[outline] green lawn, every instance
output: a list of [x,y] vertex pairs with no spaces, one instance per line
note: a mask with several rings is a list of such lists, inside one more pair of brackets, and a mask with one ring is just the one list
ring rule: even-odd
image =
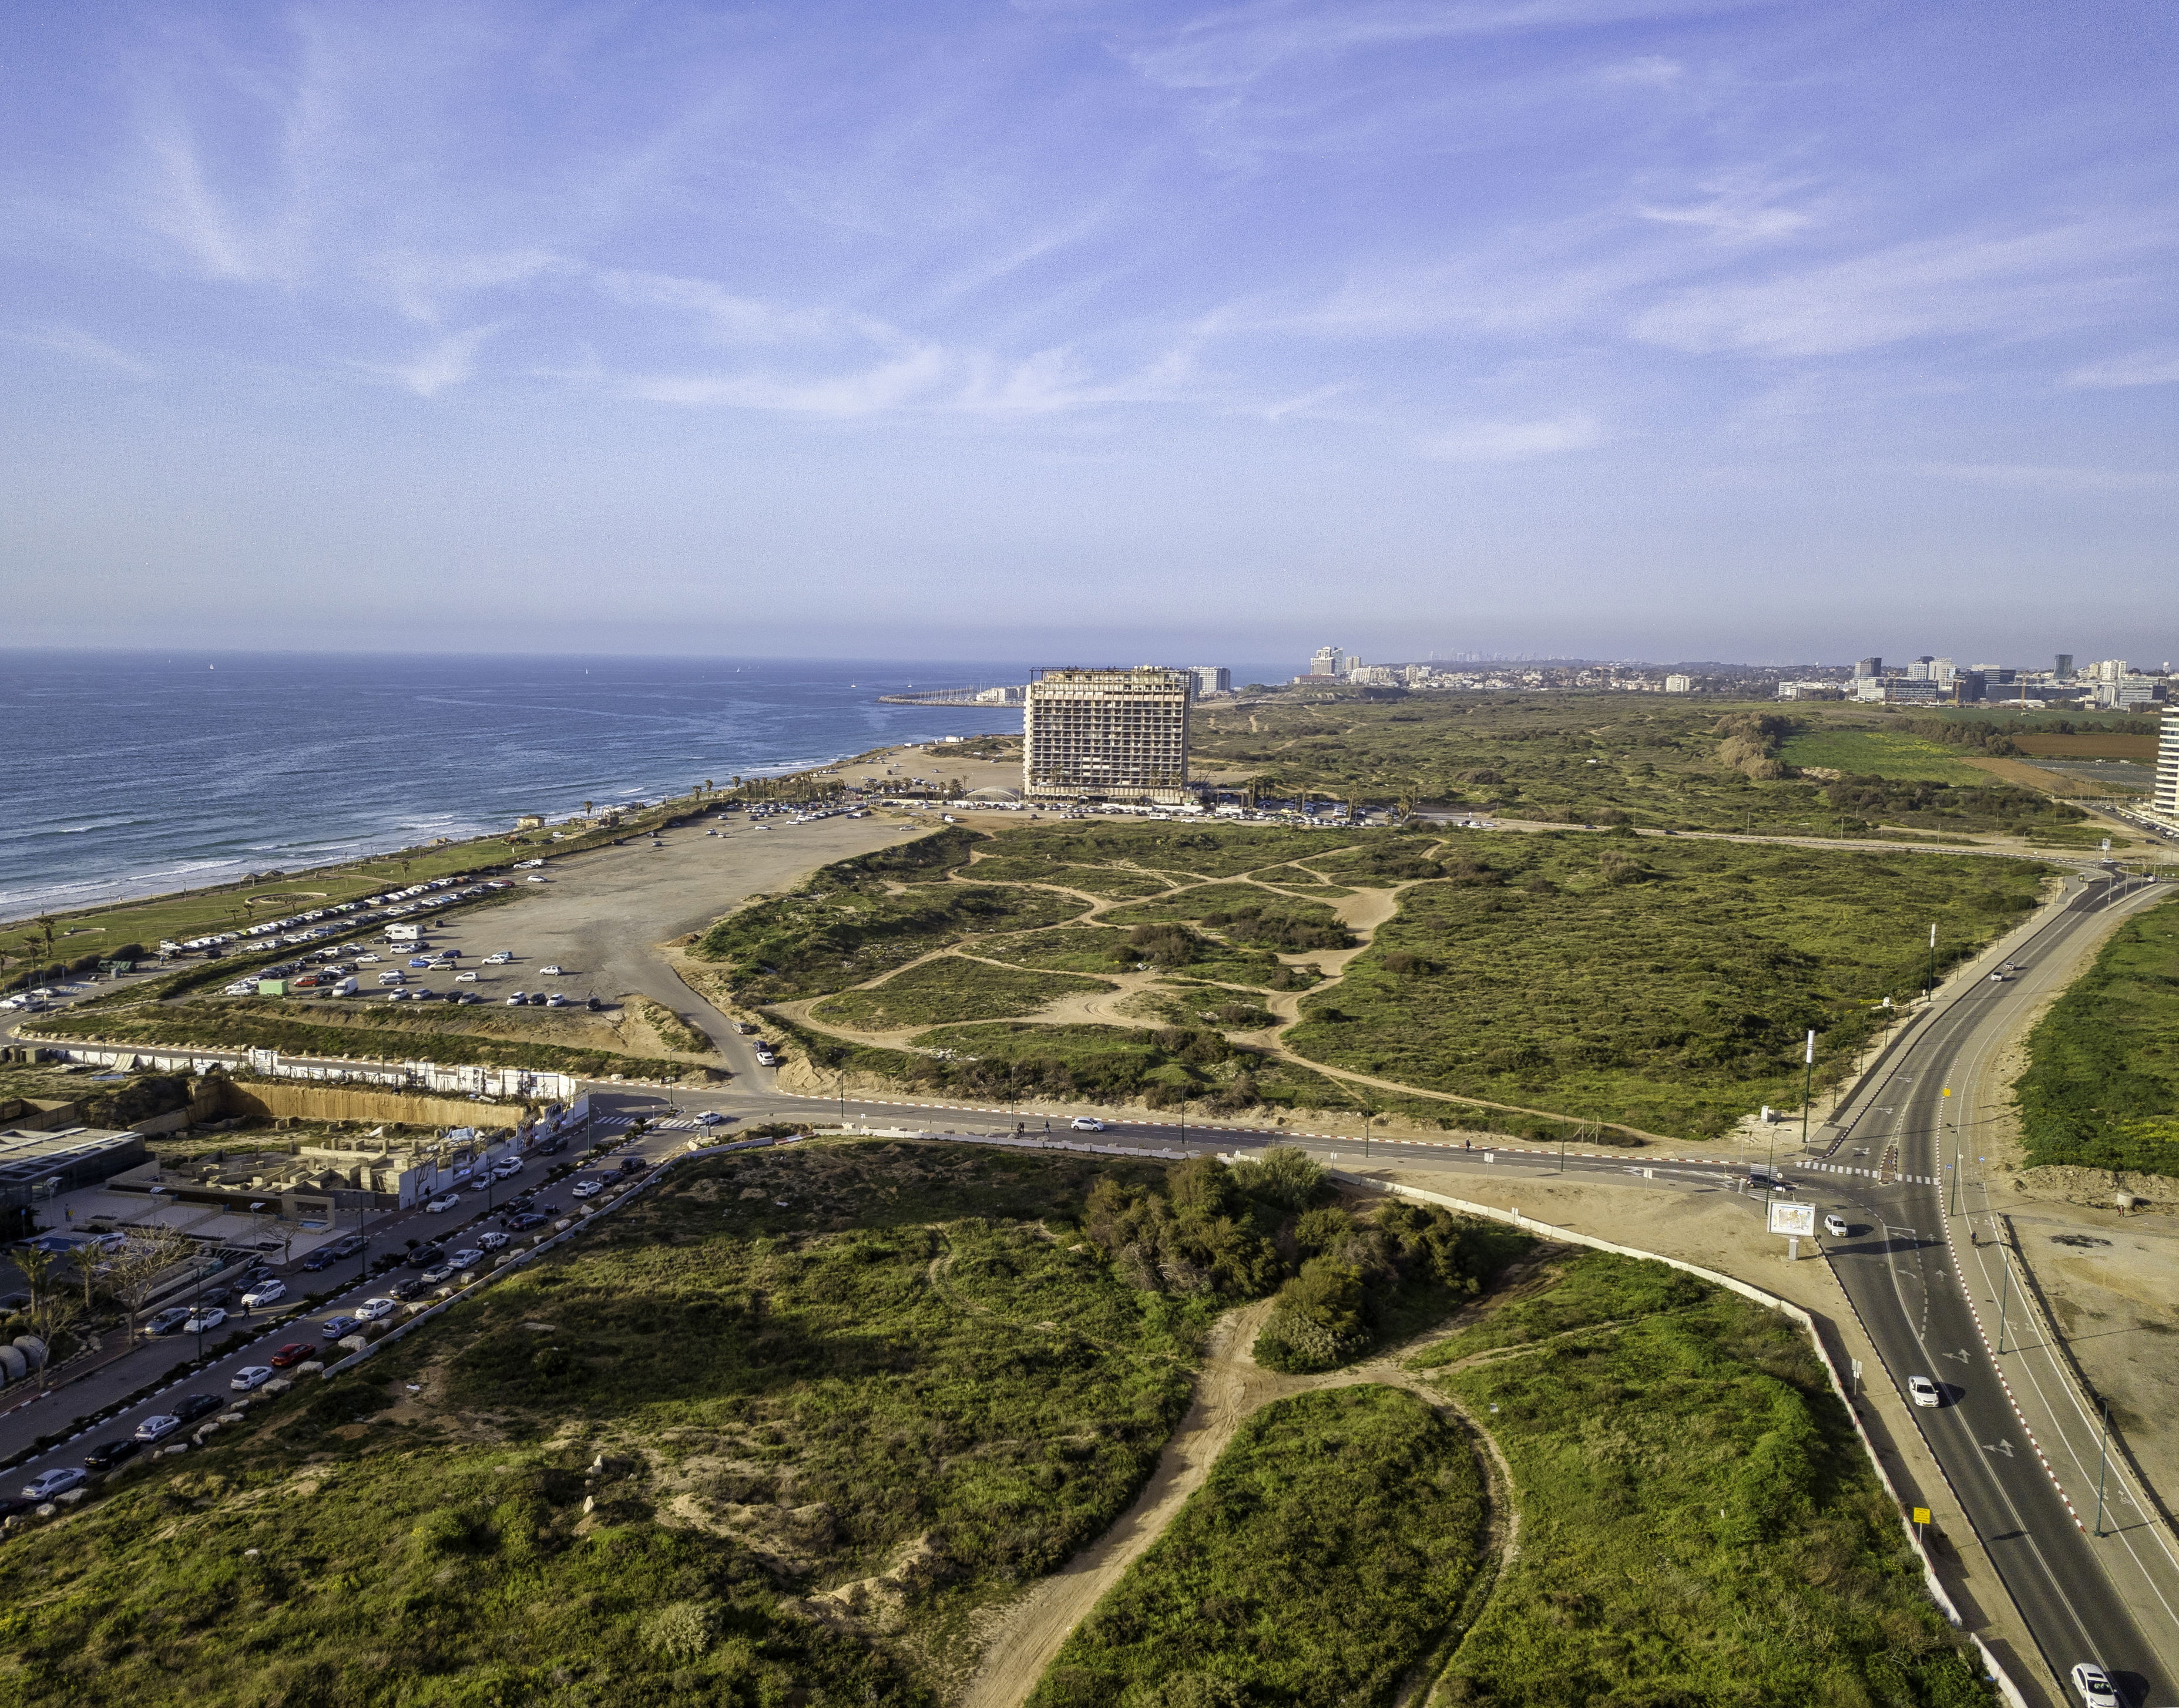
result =
[[2013,1087],[2021,1110],[2022,1135],[2030,1162],[2179,1175],[2179,898],[2135,916],[2116,929],[2089,969],[2061,994],[2028,1036],[2028,1068]]
[[1339,986],[1302,1000],[1304,1023],[1285,1034],[1289,1047],[1312,1059],[1413,1085],[1691,1136],[1713,1136],[1761,1104],[1798,1106],[1803,1033],[1817,1030],[1819,1079],[1847,1064],[1870,1033],[1880,998],[1910,999],[1926,977],[1928,925],[1939,925],[1940,967],[1973,952],[2019,920],[2045,870],[2025,862],[1579,836],[1488,837],[1472,832],[1473,869],[1459,879],[1413,886]]
[[951,955],[919,963],[870,988],[852,991],[825,999],[810,1011],[815,1021],[864,1031],[895,1031],[914,1026],[1006,1018],[1031,1014],[1066,995],[1108,991],[1117,988],[1106,981],[1046,971],[1018,971]]
[[[1982,1708],[1998,1699],[1928,1597],[1893,1511],[1805,1340],[1784,1320],[1721,1290],[1654,1273],[1664,1267],[1591,1253],[1570,1259],[1562,1282],[1497,1337],[1495,1357],[1437,1376],[1491,1432],[1511,1465],[1522,1522],[1521,1552],[1457,1648],[1430,1701],[1471,1708],[1592,1708],[1598,1704],[1877,1704],[1922,1708]],[[1552,1291],[1578,1293],[1567,1309],[1549,1308]]]
[[1249,1421],[1157,1543],[1133,1566],[1068,1640],[1030,1700],[1031,1708],[1130,1708],[1136,1704],[1320,1708],[1331,1705],[1391,1704],[1402,1676],[1421,1661],[1461,1604],[1478,1570],[1484,1516],[1483,1484],[1474,1449],[1461,1432],[1406,1391],[1375,1385],[1299,1396],[1264,1409]]

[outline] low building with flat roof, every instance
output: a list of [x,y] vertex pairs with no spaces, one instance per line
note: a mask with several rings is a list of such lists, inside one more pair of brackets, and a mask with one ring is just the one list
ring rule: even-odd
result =
[[95,1185],[143,1162],[146,1155],[143,1136],[134,1131],[69,1126],[46,1131],[13,1127],[0,1130],[0,1208],[30,1205],[39,1196]]

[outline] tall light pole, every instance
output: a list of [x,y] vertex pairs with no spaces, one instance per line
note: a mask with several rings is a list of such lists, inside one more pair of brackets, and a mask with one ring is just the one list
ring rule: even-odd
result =
[[1925,987],[1925,1001],[1933,1002],[1935,966],[1935,962],[1937,938],[1937,924],[1933,922],[1930,927],[1929,969]]
[[1813,1093],[1813,1063],[1816,1032],[1811,1028],[1807,1033],[1804,1053],[1805,1074],[1804,1078],[1804,1097],[1802,1124],[1804,1160],[1809,1146],[1809,1126]]
[[2107,1399],[2100,1399],[2099,1461],[2097,1484],[2097,1508],[2094,1533],[2098,1537],[2104,1536],[2105,1492],[2109,1426],[2110,1405]]
[[1942,1136],[1941,1125],[1946,1116],[1950,1115],[1954,1141],[1954,1149],[1951,1214],[1956,1217],[1959,1214],[1961,1200],[1960,1182],[1960,1149],[1957,1118],[1951,1103],[1952,1094],[1951,1087],[1944,1087],[1940,1094],[1940,1154]]
[[2001,1234],[1997,1241],[2001,1256],[2001,1314],[1996,1352],[2001,1356],[2005,1349],[2006,1311],[2009,1295],[2009,1259],[2008,1250]]

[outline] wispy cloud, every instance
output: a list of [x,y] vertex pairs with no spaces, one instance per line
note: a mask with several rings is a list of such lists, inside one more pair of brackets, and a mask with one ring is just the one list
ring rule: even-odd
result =
[[1437,460],[1463,463],[1498,463],[1522,461],[1590,448],[1604,441],[1604,430],[1594,416],[1575,413],[1548,420],[1470,422],[1427,440],[1421,447],[1424,455]]
[[49,350],[138,378],[152,377],[156,370],[148,364],[82,329],[54,324],[19,331],[10,336],[18,342]]
[[2070,387],[2090,389],[2116,389],[2179,383],[2179,346],[2165,345],[2109,358],[2074,368],[2064,376],[2064,383]]
[[476,353],[486,339],[502,328],[497,324],[479,326],[449,336],[423,348],[406,362],[392,364],[358,364],[366,371],[403,386],[420,397],[430,399],[475,377]]
[[1736,351],[1781,357],[1822,357],[1855,353],[1924,337],[1973,333],[2036,337],[2088,322],[2145,288],[2132,271],[2150,252],[2171,246],[2171,232],[2146,223],[2071,224],[2023,233],[1949,236],[1907,243],[1751,282],[1693,285],[1634,316],[1631,331],[1644,342],[1695,354]]
[[2179,475],[2163,470],[2148,471],[2067,466],[1995,463],[1991,464],[1925,464],[1924,473],[1935,477],[1995,487],[2073,493],[2109,493],[2165,490],[2179,482]]

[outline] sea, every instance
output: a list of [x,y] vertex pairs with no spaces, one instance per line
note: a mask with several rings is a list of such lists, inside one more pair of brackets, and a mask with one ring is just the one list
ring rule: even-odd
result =
[[695,784],[797,770],[892,743],[1020,730],[1019,709],[881,704],[883,693],[1028,681],[1027,664],[667,658],[0,651],[0,920],[225,882],[254,872],[298,869],[429,840],[505,829],[524,813],[562,816],[597,805],[682,793]]

